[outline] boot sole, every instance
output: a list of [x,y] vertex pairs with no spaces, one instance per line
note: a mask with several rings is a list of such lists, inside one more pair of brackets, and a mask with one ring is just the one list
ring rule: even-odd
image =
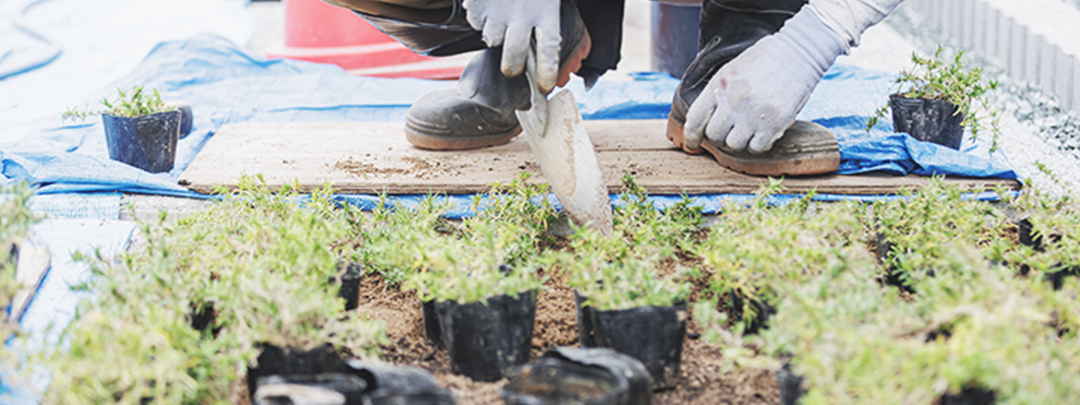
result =
[[464,150],[477,149],[506,144],[522,132],[522,127],[518,125],[508,131],[502,133],[490,135],[469,137],[449,136],[441,136],[425,133],[406,122],[405,130],[406,138],[413,145],[423,149],[436,150]]
[[771,150],[762,154],[752,154],[748,152],[730,153],[706,140],[702,142],[702,147],[694,150],[686,150],[683,140],[683,125],[669,116],[667,132],[667,136],[675,145],[691,154],[699,154],[707,152],[714,156],[721,165],[731,170],[751,175],[776,177],[785,176],[804,176],[831,173],[839,170],[840,158],[838,144],[834,135],[827,129],[819,124],[803,121],[796,121],[774,145]]
[[[522,132],[521,126],[517,125],[510,130],[502,133],[490,135],[465,137],[459,136],[442,136],[425,131],[422,127],[414,124],[407,119],[405,127],[406,138],[412,144],[422,149],[439,150],[464,150],[477,149],[505,144]],[[580,59],[584,59],[591,49],[591,40],[587,33],[571,54],[573,58],[579,59],[576,68],[580,68]],[[560,68],[559,76],[568,75],[567,69],[576,69],[568,63]]]

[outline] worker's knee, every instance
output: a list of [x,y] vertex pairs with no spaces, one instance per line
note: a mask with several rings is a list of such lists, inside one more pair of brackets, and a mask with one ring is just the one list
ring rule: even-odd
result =
[[[455,8],[455,0],[322,0],[332,5],[348,8],[366,15],[386,18],[402,21],[438,24],[445,22],[452,16]],[[459,4],[461,0],[456,0]]]

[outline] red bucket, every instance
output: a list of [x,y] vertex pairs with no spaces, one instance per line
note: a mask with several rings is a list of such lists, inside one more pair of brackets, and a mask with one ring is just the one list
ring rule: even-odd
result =
[[268,57],[284,58],[337,65],[354,74],[385,77],[410,77],[440,79],[458,78],[468,59],[460,58],[437,58],[418,55],[364,20],[360,16],[348,9],[332,6],[320,0],[283,0],[285,11],[285,45],[283,49],[268,52]]

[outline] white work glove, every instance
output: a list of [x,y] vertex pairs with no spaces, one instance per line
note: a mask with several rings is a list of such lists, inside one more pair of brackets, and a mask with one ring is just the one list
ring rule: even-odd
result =
[[836,58],[854,46],[865,29],[881,20],[903,0],[811,0],[808,5],[786,22],[779,32],[764,38],[722,67],[710,81],[688,111],[684,131],[685,149],[697,149],[704,137],[730,151],[748,150],[753,153],[767,152],[792,124],[826,70],[835,62]]
[[522,73],[530,44],[530,36],[535,30],[537,55],[537,85],[543,92],[550,92],[555,86],[559,70],[560,34],[560,0],[464,0],[463,6],[467,11],[467,20],[472,27],[482,33],[482,38],[489,47],[502,46],[501,72],[508,77],[516,77]]

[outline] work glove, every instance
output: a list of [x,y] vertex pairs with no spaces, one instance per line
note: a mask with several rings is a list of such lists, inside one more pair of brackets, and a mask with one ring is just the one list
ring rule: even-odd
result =
[[767,152],[793,123],[797,114],[805,104],[814,88],[839,55],[846,53],[857,44],[863,31],[881,20],[903,0],[812,0],[776,33],[762,39],[722,67],[713,77],[688,111],[684,131],[685,150],[697,150],[704,136],[725,150],[735,152],[746,150],[755,153]]
[[544,92],[550,92],[555,86],[559,70],[560,34],[560,0],[464,0],[463,4],[469,24],[482,33],[482,38],[489,47],[503,46],[501,65],[501,72],[508,77],[516,77],[522,73],[527,55],[529,51],[531,35],[535,30],[537,60],[537,85]]

